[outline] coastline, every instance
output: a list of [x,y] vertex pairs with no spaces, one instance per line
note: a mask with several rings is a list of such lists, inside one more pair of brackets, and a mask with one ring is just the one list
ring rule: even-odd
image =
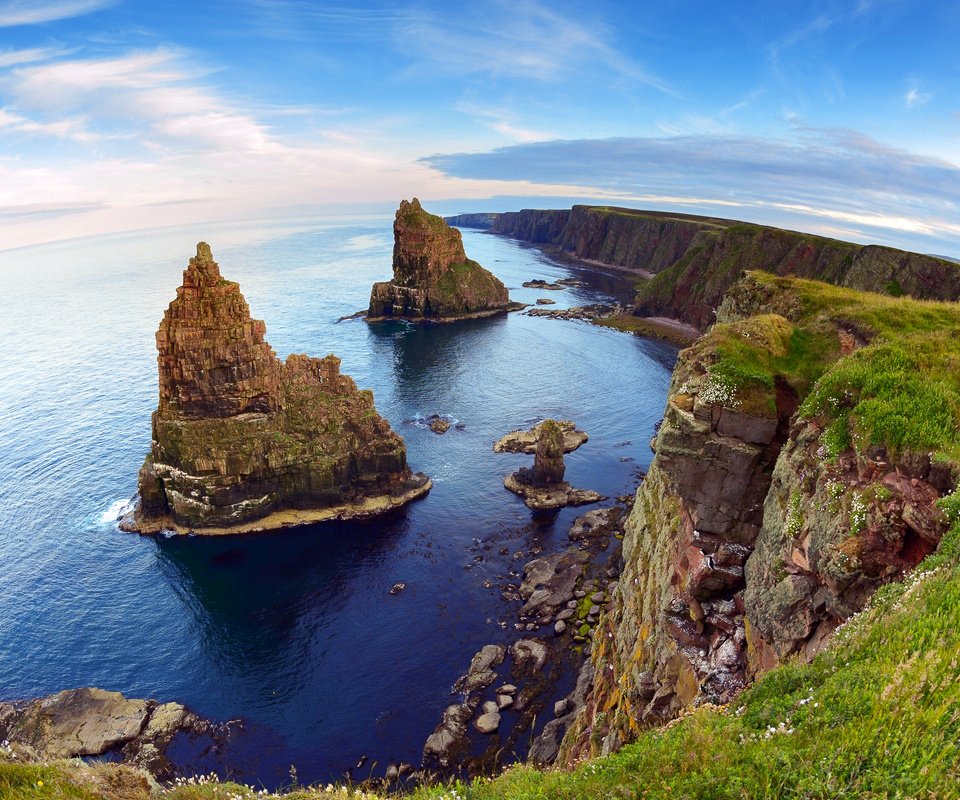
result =
[[267,532],[305,525],[336,520],[340,521],[365,519],[399,509],[424,496],[432,489],[433,481],[427,478],[423,483],[399,495],[382,495],[364,498],[358,502],[315,509],[282,509],[255,520],[230,526],[199,528],[181,525],[167,516],[147,520],[139,519],[135,508],[119,518],[119,528],[125,532],[149,535],[171,532],[177,535],[217,536]]

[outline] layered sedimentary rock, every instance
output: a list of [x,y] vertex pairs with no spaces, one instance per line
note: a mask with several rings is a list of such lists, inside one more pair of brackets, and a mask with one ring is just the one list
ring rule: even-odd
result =
[[[697,344],[681,353],[673,376],[663,423],[655,442],[656,455],[625,526],[623,572],[594,640],[595,685],[565,745],[561,757],[569,762],[586,753],[613,750],[644,727],[662,722],[697,703],[727,703],[759,673],[787,658],[811,659],[839,625],[863,608],[878,587],[905,574],[936,548],[947,526],[936,502],[957,485],[960,467],[950,455],[908,448],[895,438],[905,426],[892,402],[909,409],[911,390],[890,394],[875,378],[889,368],[902,384],[903,354],[893,357],[885,341],[897,341],[897,354],[930,347],[932,370],[941,370],[949,330],[960,330],[960,311],[952,305],[908,304],[829,286],[753,273],[733,287],[717,313],[718,323]],[[849,408],[878,409],[895,420],[894,426],[866,429]],[[845,389],[826,389],[834,375],[854,376],[835,380]],[[946,380],[934,371],[929,381]],[[904,349],[901,338],[917,343]]]
[[332,355],[319,359],[293,354],[282,364],[264,339],[265,324],[253,318],[237,284],[223,278],[207,244],[200,243],[157,333],[160,402],[152,420],[152,449],[139,474],[139,504],[122,522],[124,528],[148,533],[165,528],[214,532],[287,525],[333,517],[371,514],[400,505],[430,489],[426,476],[412,474],[406,463],[405,444],[374,408],[372,392],[358,390],[352,379],[340,373],[340,360]]
[[396,215],[394,225],[393,280],[373,285],[367,317],[370,321],[394,318],[417,320],[447,320],[491,315],[512,308],[506,286],[490,272],[465,255],[460,231],[446,224],[442,218],[426,212],[415,197],[412,201],[402,201]]

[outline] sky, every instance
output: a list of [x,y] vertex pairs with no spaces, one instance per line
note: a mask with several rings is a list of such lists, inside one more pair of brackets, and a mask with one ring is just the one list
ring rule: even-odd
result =
[[960,257],[960,3],[895,0],[823,0],[755,2],[504,0],[328,3],[305,0],[0,0],[0,250],[81,236],[191,223],[390,209],[413,195],[441,212],[563,207],[582,201],[708,214]]

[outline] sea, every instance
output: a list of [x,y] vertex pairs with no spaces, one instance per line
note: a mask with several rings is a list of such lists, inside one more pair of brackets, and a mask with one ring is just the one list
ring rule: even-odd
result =
[[[0,694],[0,701],[36,697],[68,688],[94,685],[135,697],[181,702],[206,719],[235,722],[229,744],[212,752],[190,752],[188,765],[273,789],[295,777],[302,783],[382,775],[387,763],[419,763],[424,742],[452,701],[451,687],[483,644],[515,641],[518,603],[504,598],[499,587],[532,556],[567,548],[569,525],[585,508],[535,515],[502,486],[503,478],[533,457],[492,452],[501,435],[548,417],[574,420],[590,441],[566,458],[568,480],[612,497],[634,493],[653,456],[648,445],[663,411],[675,346],[579,322],[512,314],[440,326],[339,319],[367,306],[371,283],[391,275],[392,217],[382,214],[196,226],[88,238],[0,252]],[[209,241],[224,276],[237,282],[277,355],[335,353],[360,387],[373,389],[377,409],[405,439],[410,466],[433,477],[429,496],[385,518],[230,537],[144,537],[119,531],[115,520],[135,494],[137,472],[150,446],[150,416],[158,401],[155,331],[199,239]],[[506,282],[513,300],[529,303],[548,296],[556,308],[629,299],[632,287],[623,277],[554,261],[538,249],[482,231],[463,229],[466,252]],[[533,279],[578,278],[587,285],[552,292],[520,286]],[[443,436],[428,430],[426,417],[442,414],[455,425]],[[500,757],[504,763],[524,757],[526,738]],[[554,691],[568,690],[574,677],[565,673]]]

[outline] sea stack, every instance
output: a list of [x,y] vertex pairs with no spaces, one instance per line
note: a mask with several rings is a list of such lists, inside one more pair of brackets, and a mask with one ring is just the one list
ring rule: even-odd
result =
[[376,411],[370,390],[358,390],[353,380],[339,372],[340,360],[332,354],[320,359],[294,354],[281,363],[265,339],[265,322],[253,319],[237,283],[223,279],[208,244],[200,242],[158,330],[159,404],[152,417],[152,449],[139,473],[139,502],[120,522],[123,529],[147,533],[163,530],[203,533],[229,533],[276,528],[296,524],[371,515],[398,507],[430,490],[430,480],[407,467],[404,441]]
[[505,488],[523,498],[526,505],[533,510],[550,510],[570,506],[590,504],[606,499],[595,491],[574,488],[564,480],[565,469],[564,453],[568,451],[565,442],[565,424],[552,419],[546,419],[535,428],[537,434],[533,469],[522,467],[516,472],[506,477],[504,481]]
[[374,283],[367,315],[369,321],[397,318],[419,321],[444,321],[487,316],[524,306],[510,302],[507,290],[503,283],[490,272],[466,256],[460,231],[449,226],[441,217],[428,213],[422,208],[418,199],[401,201],[394,224],[393,281]]

